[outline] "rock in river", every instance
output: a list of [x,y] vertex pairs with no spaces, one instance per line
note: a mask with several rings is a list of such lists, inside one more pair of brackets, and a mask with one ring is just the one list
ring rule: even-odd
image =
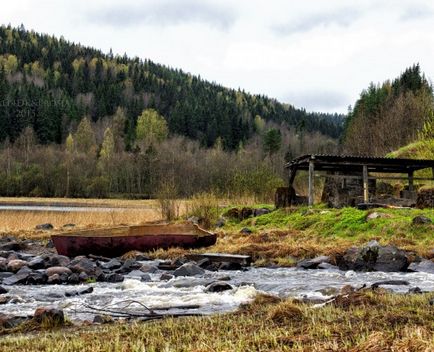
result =
[[46,273],[49,277],[55,274],[60,274],[58,275],[65,274],[69,275],[73,273],[72,272],[70,268],[59,266],[55,266],[46,269]]
[[184,264],[174,271],[174,276],[191,276],[200,275],[204,274],[205,270],[201,268],[197,265],[193,263],[186,263]]
[[306,259],[301,261],[297,263],[297,267],[307,269],[316,269],[320,264],[325,263],[329,263],[330,261],[330,257],[326,256],[319,256],[312,259]]
[[408,271],[415,272],[425,272],[429,273],[434,274],[434,262],[425,259],[419,262],[415,262],[411,263],[408,267]]
[[218,292],[222,292],[228,290],[232,290],[233,288],[233,286],[223,281],[216,281],[206,286],[205,291],[206,292],[213,292],[211,293]]

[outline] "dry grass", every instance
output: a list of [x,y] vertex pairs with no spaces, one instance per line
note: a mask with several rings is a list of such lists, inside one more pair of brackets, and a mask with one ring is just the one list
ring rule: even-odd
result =
[[371,292],[364,292],[375,304],[368,307],[360,300],[344,309],[338,306],[330,305],[318,308],[291,300],[284,301],[261,296],[248,308],[243,308],[232,314],[216,315],[208,317],[169,319],[148,323],[117,324],[98,327],[85,327],[61,331],[43,332],[37,335],[12,335],[0,341],[0,350],[13,352],[20,351],[111,351],[115,352],[126,351],[294,351],[372,351],[417,351],[432,352],[434,344],[434,331],[433,308],[427,304],[432,295],[402,295]]
[[49,231],[38,231],[34,229],[36,225],[44,223],[50,223],[54,226],[55,230],[60,230],[64,224],[75,224],[77,228],[83,228],[105,226],[112,226],[124,224],[133,225],[161,219],[158,209],[129,209],[127,210],[101,211],[83,212],[24,211],[0,211],[0,233],[31,237],[48,237],[52,233]]

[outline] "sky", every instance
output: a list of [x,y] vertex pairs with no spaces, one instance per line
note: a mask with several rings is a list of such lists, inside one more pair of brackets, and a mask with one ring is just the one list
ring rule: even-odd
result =
[[428,78],[434,78],[434,1],[426,0],[266,0],[120,0],[15,0],[2,3],[0,24],[18,26],[23,23],[25,28],[54,35],[108,52],[111,48],[115,54],[136,56],[186,71],[231,88],[240,88],[254,94],[262,94],[311,111],[346,113],[349,105],[353,105],[361,92],[372,82],[376,83],[395,78],[406,68],[418,62]]

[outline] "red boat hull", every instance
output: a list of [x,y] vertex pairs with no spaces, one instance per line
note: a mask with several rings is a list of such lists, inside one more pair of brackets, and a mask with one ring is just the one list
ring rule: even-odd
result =
[[186,225],[187,227],[164,225],[152,225],[150,226],[145,226],[123,227],[111,229],[90,230],[79,233],[68,233],[53,235],[52,238],[54,246],[59,254],[71,257],[91,254],[112,257],[120,256],[129,251],[134,250],[143,252],[159,248],[166,249],[171,247],[194,248],[204,247],[213,245],[216,241],[216,235],[201,229],[196,226]]

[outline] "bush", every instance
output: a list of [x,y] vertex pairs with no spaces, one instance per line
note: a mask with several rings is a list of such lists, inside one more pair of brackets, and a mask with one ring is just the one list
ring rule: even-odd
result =
[[170,181],[165,181],[161,182],[156,193],[156,197],[158,200],[159,205],[162,218],[168,221],[171,221],[179,217],[180,202],[177,198],[178,193],[177,188],[173,180],[168,180]]
[[213,223],[214,225],[219,217],[220,213],[219,203],[217,198],[214,193],[198,193],[192,197],[190,201],[187,206],[187,214],[190,216],[194,216],[199,219],[199,223],[202,227],[206,228],[210,228]]

